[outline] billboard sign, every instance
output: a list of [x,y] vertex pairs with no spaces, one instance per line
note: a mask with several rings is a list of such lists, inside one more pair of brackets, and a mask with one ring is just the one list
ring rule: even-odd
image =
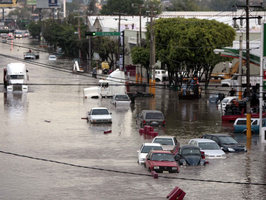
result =
[[0,0],[0,8],[4,8],[7,7],[5,8],[11,7],[15,7],[17,3],[17,0]]
[[35,7],[39,8],[43,8],[45,9],[52,8],[56,8],[60,7],[60,3],[59,0],[37,0],[37,6]]
[[37,4],[37,0],[27,0],[27,5],[33,6]]
[[0,0],[0,4],[13,4],[13,0]]
[[57,7],[58,5],[58,0],[49,0],[49,7]]

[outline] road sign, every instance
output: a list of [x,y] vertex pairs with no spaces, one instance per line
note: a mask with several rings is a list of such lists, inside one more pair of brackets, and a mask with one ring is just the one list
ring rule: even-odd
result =
[[86,32],[85,35],[88,36],[120,36],[120,32]]

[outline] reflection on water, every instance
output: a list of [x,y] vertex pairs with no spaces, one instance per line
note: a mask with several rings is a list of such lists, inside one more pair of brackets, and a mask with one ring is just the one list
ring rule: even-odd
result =
[[18,115],[22,115],[28,107],[27,97],[27,93],[21,92],[5,92],[3,93],[4,99],[4,107],[8,112],[9,116]]

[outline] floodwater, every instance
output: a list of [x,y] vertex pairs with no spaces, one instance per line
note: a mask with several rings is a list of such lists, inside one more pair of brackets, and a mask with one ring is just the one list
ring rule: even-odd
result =
[[[258,137],[254,135],[248,153],[228,154],[225,160],[210,160],[209,165],[196,167],[181,167],[180,174],[159,174],[159,179],[154,179],[144,167],[137,164],[137,151],[143,142],[149,142],[153,139],[139,134],[139,128],[136,124],[136,116],[143,109],[159,109],[166,115],[166,127],[159,130],[160,135],[164,134],[176,136],[181,145],[187,144],[189,139],[199,137],[205,133],[232,133],[232,124],[222,124],[220,111],[213,105],[209,105],[205,96],[199,100],[188,101],[178,100],[176,92],[165,89],[156,89],[156,98],[136,98],[135,104],[126,109],[115,107],[110,103],[110,99],[83,99],[83,89],[98,81],[92,77],[55,70],[62,68],[70,69],[73,63],[69,61],[63,61],[59,59],[53,63],[48,61],[48,53],[40,52],[40,59],[27,64],[30,84],[28,93],[17,93],[5,94],[1,84],[0,89],[0,193],[0,200],[43,199],[67,199],[71,200],[104,199],[112,200],[123,199],[164,199],[176,185],[186,192],[185,200],[193,200],[202,199],[206,200],[243,199],[248,200],[265,199],[266,179],[266,146],[260,143]],[[82,118],[86,117],[87,111],[94,106],[106,106],[112,111],[113,123],[110,125],[92,125]],[[15,58],[23,58],[23,52],[27,50],[20,47],[11,47],[6,44],[0,44],[1,54],[12,55],[14,59],[1,56],[0,76],[4,75],[2,67],[11,62],[16,62]],[[245,135],[236,135],[236,139],[242,143],[246,144]],[[13,41],[22,45],[28,45],[28,39]],[[57,68],[53,69],[38,65],[33,62],[39,62]],[[112,130],[111,134],[103,134],[107,130]]]

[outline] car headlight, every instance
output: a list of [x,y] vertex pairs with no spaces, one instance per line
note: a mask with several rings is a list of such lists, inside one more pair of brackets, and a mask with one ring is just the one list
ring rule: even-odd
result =
[[172,167],[172,170],[177,170],[177,167]]
[[228,148],[228,151],[232,152],[236,151],[232,148]]
[[159,169],[159,166],[155,166],[152,168],[156,169]]

